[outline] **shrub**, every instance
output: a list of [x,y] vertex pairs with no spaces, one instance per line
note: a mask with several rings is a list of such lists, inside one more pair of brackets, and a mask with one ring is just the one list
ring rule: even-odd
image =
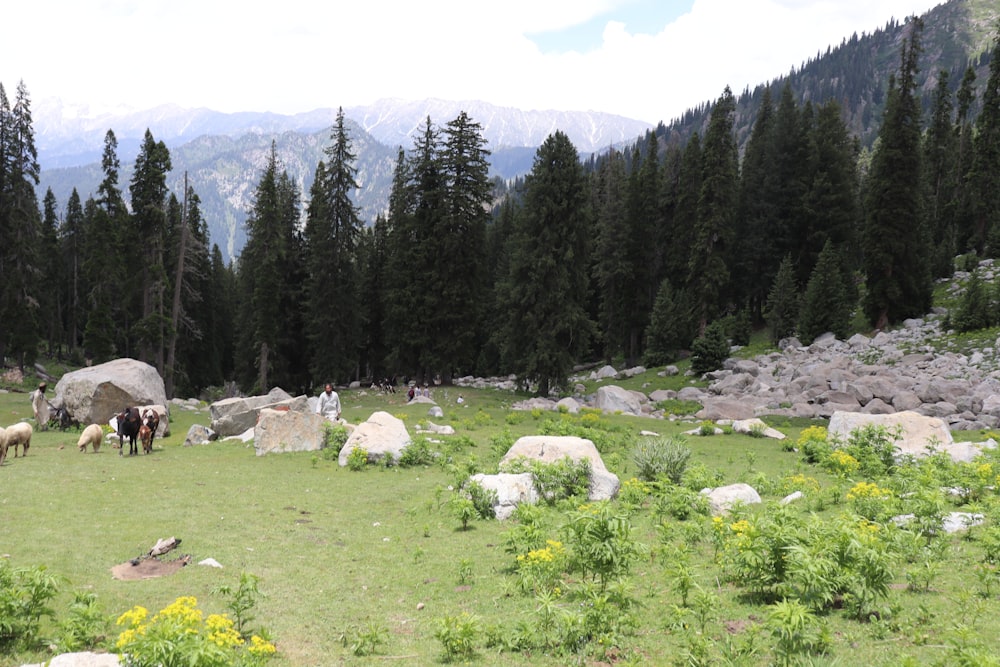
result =
[[402,467],[410,467],[433,464],[435,458],[434,453],[431,449],[429,441],[426,438],[420,437],[415,439],[411,442],[402,450],[398,464]]
[[60,578],[47,571],[45,566],[17,568],[12,567],[7,559],[0,558],[0,649],[11,647],[32,648],[37,643],[39,627],[42,617],[53,617],[53,613],[47,604],[57,595]]
[[58,638],[56,643],[60,652],[78,652],[97,647],[105,640],[111,619],[99,606],[97,595],[88,591],[75,591],[73,600],[68,607],[68,616],[58,623]]
[[503,465],[502,472],[513,473],[531,472],[533,476],[533,485],[541,498],[551,505],[562,499],[579,496],[587,497],[589,488],[591,469],[591,463],[589,459],[573,461],[568,455],[557,461],[550,463],[520,457]]
[[639,441],[633,453],[633,461],[636,466],[639,479],[649,482],[658,480],[661,476],[667,478],[674,484],[680,484],[689,461],[691,454],[691,450],[686,444],[686,440],[681,436],[670,436],[668,437],[644,438]]
[[358,447],[356,447],[349,452],[347,460],[347,467],[352,471],[359,471],[364,470],[368,463],[368,453],[366,449]]
[[234,622],[226,615],[212,614],[205,617],[192,596],[183,596],[150,618],[146,608],[137,606],[119,616],[117,624],[126,628],[119,634],[115,647],[125,667],[228,667],[232,665],[259,665],[276,652],[274,644],[256,635],[245,642],[236,629]]
[[583,574],[598,580],[603,591],[608,582],[629,572],[632,562],[640,555],[640,548],[632,536],[632,528],[627,516],[618,512],[607,502],[582,507],[574,513],[564,529],[574,568]]
[[480,624],[478,618],[463,611],[460,616],[447,616],[437,619],[434,637],[441,642],[444,650],[443,661],[452,662],[458,659],[469,659],[474,655],[476,638],[480,631]]
[[498,495],[496,490],[486,488],[476,481],[469,481],[465,487],[466,492],[468,493],[478,516],[482,519],[491,519],[495,518],[495,507],[498,502]]

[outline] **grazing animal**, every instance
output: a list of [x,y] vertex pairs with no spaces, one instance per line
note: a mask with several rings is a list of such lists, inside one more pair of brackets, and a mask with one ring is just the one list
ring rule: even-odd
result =
[[118,432],[120,447],[119,454],[123,456],[126,437],[129,441],[129,456],[138,455],[137,438],[141,424],[141,419],[138,408],[134,407],[127,407],[117,416]]
[[105,433],[99,424],[89,424],[83,431],[78,441],[78,448],[80,452],[85,452],[88,445],[92,445],[94,453],[98,452]]
[[30,446],[33,429],[30,423],[26,422],[19,422],[6,428],[7,444],[8,448],[13,446],[14,450],[14,457],[17,458],[17,450],[18,446],[23,446],[23,454],[25,457]]
[[152,444],[153,432],[146,423],[142,423],[139,429],[138,436],[145,454],[151,453],[152,449]]
[[150,429],[148,449],[144,440],[143,443],[147,453],[151,452],[152,448],[152,442],[158,430],[160,419],[159,413],[154,408],[147,408],[143,411],[142,420],[142,424],[146,426]]
[[6,431],[4,428],[0,427],[0,464],[1,466],[6,456],[7,448],[8,447]]
[[66,431],[71,427],[79,429],[81,425],[75,418],[73,418],[65,407],[57,407],[53,414],[52,419],[61,431]]

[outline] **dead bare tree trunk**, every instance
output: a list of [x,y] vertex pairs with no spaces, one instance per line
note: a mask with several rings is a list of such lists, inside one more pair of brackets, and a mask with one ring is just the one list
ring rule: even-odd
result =
[[187,221],[188,205],[188,190],[187,171],[184,175],[184,193],[181,224],[180,244],[174,286],[171,316],[171,329],[169,339],[167,358],[165,368],[165,391],[168,398],[173,398],[176,351],[176,345],[179,333],[181,308],[181,299],[187,241],[188,225]]

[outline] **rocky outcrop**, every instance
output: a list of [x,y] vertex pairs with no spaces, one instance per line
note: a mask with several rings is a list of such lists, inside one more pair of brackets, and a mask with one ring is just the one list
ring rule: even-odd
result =
[[471,480],[481,485],[484,489],[495,491],[497,495],[496,503],[493,507],[495,517],[499,520],[505,520],[511,516],[519,504],[524,503],[534,504],[538,502],[538,496],[531,473],[502,473],[493,475],[481,474],[472,475]]
[[265,408],[277,408],[282,407],[299,412],[309,412],[308,400],[305,396],[293,397],[280,388],[274,388],[268,394],[248,397],[234,397],[214,402],[210,405],[211,427],[221,438],[242,434],[256,425],[260,411]]

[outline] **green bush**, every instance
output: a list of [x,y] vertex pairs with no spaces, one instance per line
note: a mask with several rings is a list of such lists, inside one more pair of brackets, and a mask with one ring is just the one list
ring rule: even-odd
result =
[[368,453],[366,449],[358,447],[354,447],[349,453],[347,459],[347,466],[350,470],[355,472],[364,470],[368,463]]
[[675,484],[680,484],[689,461],[691,454],[691,449],[687,447],[685,437],[677,436],[644,438],[639,441],[633,452],[633,462],[636,466],[638,479],[649,482],[657,481],[660,477],[665,477]]
[[6,558],[0,558],[0,651],[12,648],[34,648],[38,642],[40,622],[43,617],[53,618],[54,614],[48,603],[57,595],[60,581],[59,577],[48,572],[45,566],[14,568]]
[[520,457],[503,465],[501,472],[516,473],[530,472],[533,476],[533,484],[540,497],[552,506],[564,498],[587,496],[589,488],[591,469],[590,459],[573,460],[567,456],[555,462],[547,463]]
[[476,481],[470,481],[465,485],[465,490],[469,495],[478,516],[483,519],[491,519],[495,518],[495,507],[498,502],[498,495],[496,490],[486,488]]
[[402,467],[409,467],[430,465],[434,462],[435,456],[434,452],[431,450],[430,443],[426,438],[418,437],[411,442],[402,450],[398,464]]

